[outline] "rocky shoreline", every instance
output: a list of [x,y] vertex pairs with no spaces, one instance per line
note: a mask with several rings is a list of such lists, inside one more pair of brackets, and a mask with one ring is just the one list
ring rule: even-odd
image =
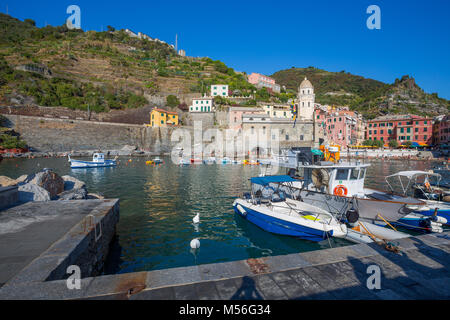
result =
[[28,175],[23,175],[15,179],[5,176],[0,176],[0,186],[5,187],[16,186],[18,189],[18,198],[20,203],[24,203],[32,201],[72,200],[99,199],[105,198],[99,194],[89,193],[84,182],[68,175],[60,176],[51,169],[45,168],[42,171]]
[[106,157],[111,156],[139,156],[143,157],[148,156],[158,156],[167,155],[170,153],[164,153],[152,152],[141,150],[134,146],[125,146],[121,149],[109,150],[84,150],[65,152],[41,151],[31,151],[20,153],[3,153],[1,156],[4,158],[39,158],[62,157],[67,157],[69,154],[73,157],[92,157],[94,153],[100,152],[105,154]]

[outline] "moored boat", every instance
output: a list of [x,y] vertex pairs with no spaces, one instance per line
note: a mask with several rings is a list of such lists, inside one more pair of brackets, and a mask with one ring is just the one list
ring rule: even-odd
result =
[[276,176],[272,177],[257,177],[251,178],[252,192],[245,194],[243,198],[236,199],[233,204],[236,213],[242,217],[258,226],[264,230],[276,234],[293,236],[312,241],[321,241],[330,237],[345,237],[347,230],[345,224],[339,223],[334,216],[325,210],[319,208],[309,204],[286,197],[285,193],[276,188],[272,183],[287,182],[292,182],[292,178],[288,176]]
[[107,167],[116,166],[116,161],[117,157],[114,158],[116,159],[105,159],[103,153],[95,153],[94,152],[92,161],[88,161],[72,159],[69,153],[68,158],[71,168],[88,168]]

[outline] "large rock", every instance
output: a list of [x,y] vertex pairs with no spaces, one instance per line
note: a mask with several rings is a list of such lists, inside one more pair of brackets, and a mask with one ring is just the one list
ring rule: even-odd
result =
[[85,183],[71,176],[67,175],[63,176],[62,175],[62,179],[64,180],[64,191],[71,190],[75,189],[86,188]]
[[23,184],[18,187],[19,195],[19,201],[21,202],[38,201],[49,201],[51,200],[50,193],[45,189],[33,183],[25,183],[27,184]]
[[6,176],[0,176],[0,185],[5,187],[8,186],[12,186],[17,184],[16,180],[8,177]]
[[88,198],[88,194],[86,188],[76,188],[78,189],[73,189],[65,191],[58,195],[58,200],[81,200],[86,199]]
[[50,193],[50,197],[53,198],[58,194],[64,191],[64,180],[56,173],[49,169],[44,169],[44,170],[35,174],[29,176],[24,182],[27,183],[31,183],[41,187],[48,191]]

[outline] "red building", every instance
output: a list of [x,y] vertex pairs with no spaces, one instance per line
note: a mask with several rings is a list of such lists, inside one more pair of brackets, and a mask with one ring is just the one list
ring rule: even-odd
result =
[[367,121],[366,135],[368,140],[381,140],[386,144],[391,140],[395,140],[400,144],[402,144],[409,141],[424,145],[433,145],[433,122],[431,118],[429,118],[413,115],[388,115]]
[[433,130],[434,131],[433,138],[433,142],[435,145],[439,145],[450,144],[450,115],[445,115],[447,116],[441,116],[436,119]]

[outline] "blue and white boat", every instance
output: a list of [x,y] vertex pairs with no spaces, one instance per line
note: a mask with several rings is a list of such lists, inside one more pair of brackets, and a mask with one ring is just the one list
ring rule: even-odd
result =
[[268,170],[273,167],[285,167],[290,177],[295,177],[294,181],[282,183],[294,191],[287,196],[318,207],[332,213],[341,221],[352,206],[356,209],[356,218],[368,223],[384,225],[388,222],[421,231],[442,232],[442,224],[447,222],[439,217],[422,214],[418,210],[427,206],[426,201],[388,191],[388,192],[364,187],[366,171],[370,165],[355,161],[326,161],[316,160],[311,151],[300,148],[290,148],[286,153],[282,154],[276,159],[262,161],[263,165],[261,175],[265,175]]
[[414,211],[413,212],[424,216],[431,217],[443,224],[450,225],[450,202],[445,200],[450,200],[450,193],[447,191],[439,187],[441,175],[433,172],[419,171],[401,171],[389,176],[385,179],[390,189],[394,192],[393,182],[398,182],[397,185],[401,188],[403,195],[405,195],[412,190],[413,196],[425,202],[425,205],[417,206],[410,205],[408,208]]
[[332,214],[315,206],[287,197],[284,192],[279,190],[280,183],[296,181],[285,174],[284,176],[277,176],[255,177],[251,178],[251,193],[244,194],[243,198],[236,199],[233,204],[235,212],[245,219],[253,223],[266,231],[277,234],[297,237],[308,240],[317,242],[332,237],[345,237],[347,234],[347,228],[345,224],[338,222]]
[[109,167],[116,166],[116,162],[117,156],[115,159],[109,160],[105,159],[103,153],[95,153],[94,152],[92,161],[76,160],[71,158],[69,153],[68,158],[71,168],[92,168],[105,167]]

